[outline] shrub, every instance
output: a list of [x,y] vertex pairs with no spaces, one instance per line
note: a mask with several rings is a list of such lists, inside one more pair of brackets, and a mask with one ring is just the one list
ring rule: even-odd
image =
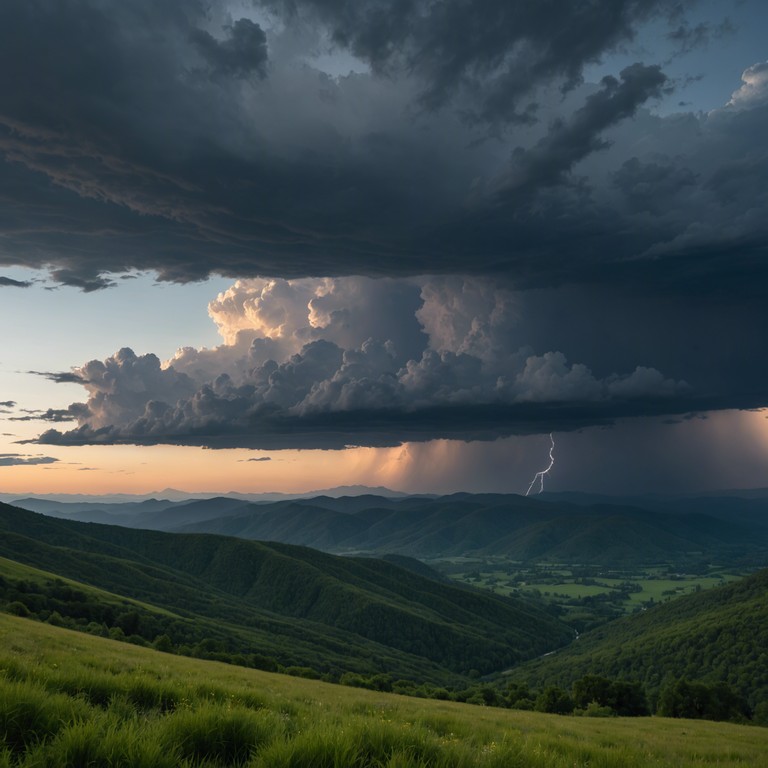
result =
[[30,612],[27,606],[23,603],[19,601],[14,601],[7,605],[6,610],[9,613],[16,616],[25,618],[30,616]]

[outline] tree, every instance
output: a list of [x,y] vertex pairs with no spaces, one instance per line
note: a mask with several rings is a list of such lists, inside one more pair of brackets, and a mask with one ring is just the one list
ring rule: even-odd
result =
[[543,712],[561,714],[567,714],[572,712],[574,708],[574,704],[569,694],[564,690],[556,686],[548,686],[537,698],[535,704],[536,711]]
[[167,653],[173,653],[173,644],[170,638],[167,634],[161,634],[156,637],[153,643],[153,646],[155,650]]
[[611,689],[612,687],[612,681],[607,678],[596,675],[587,675],[582,678],[574,682],[572,688],[573,699],[575,706],[584,709],[592,702],[596,702],[600,706],[611,706],[610,701],[613,698]]
[[682,679],[667,684],[661,690],[657,707],[657,712],[660,716],[699,719],[744,721],[749,715],[749,710],[744,699],[737,694],[723,681],[712,686]]
[[586,709],[592,702],[601,707],[608,707],[616,714],[622,716],[637,716],[650,714],[645,692],[640,683],[621,680],[611,680],[607,678],[595,675],[588,675],[573,683],[573,697],[575,705],[579,708]]

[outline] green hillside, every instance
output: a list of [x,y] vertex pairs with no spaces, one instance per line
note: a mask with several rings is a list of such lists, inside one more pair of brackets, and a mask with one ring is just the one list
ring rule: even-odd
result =
[[82,768],[86,766],[122,766],[134,768],[399,768],[570,768],[577,766],[612,768],[701,768],[707,764],[726,768],[764,768],[768,763],[768,729],[720,723],[649,718],[575,719],[529,712],[519,712],[441,701],[419,700],[173,656],[0,614],[0,765],[4,768]]
[[[138,616],[124,632],[151,639],[155,634],[167,634],[173,646],[207,643],[213,652],[258,655],[283,666],[303,666],[335,676],[347,671],[442,683],[456,682],[472,670],[489,673],[563,645],[573,636],[567,627],[525,600],[512,600],[448,584],[380,560],[335,557],[314,550],[282,544],[264,544],[219,536],[171,534],[59,520],[0,504],[0,556],[173,612],[174,617]],[[37,614],[35,597],[17,592],[9,596]]]
[[535,687],[550,685],[569,687],[573,681],[589,674],[641,681],[652,695],[668,681],[685,678],[706,683],[726,682],[754,706],[768,700],[768,568],[731,584],[680,598],[672,602],[659,605],[644,612],[611,622],[582,636],[570,646],[545,657],[522,665],[509,673],[509,679],[526,682]]

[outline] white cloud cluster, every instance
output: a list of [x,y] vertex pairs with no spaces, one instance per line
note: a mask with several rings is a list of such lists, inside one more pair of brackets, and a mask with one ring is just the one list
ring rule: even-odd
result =
[[260,432],[269,432],[272,447],[275,430],[294,448],[317,441],[348,441],[349,430],[337,438],[333,415],[355,420],[356,441],[365,444],[368,423],[375,423],[375,442],[397,443],[402,422],[436,409],[454,409],[456,418],[425,429],[424,439],[473,428],[472,410],[559,403],[590,404],[668,397],[685,392],[685,384],[666,378],[656,369],[638,367],[633,373],[597,378],[584,363],[570,364],[561,352],[551,351],[538,356],[515,339],[515,294],[489,280],[456,277],[413,280],[379,280],[352,278],[242,280],[220,295],[208,307],[225,343],[213,349],[185,348],[163,366],[155,355],[138,356],[126,348],[104,362],[93,360],[75,372],[89,393],[89,401],[69,407],[80,426],[70,433],[47,432],[43,442],[82,441],[199,442],[214,445],[221,436],[236,444],[258,445]]
[[733,93],[728,105],[737,108],[751,108],[768,103],[768,61],[757,63],[747,68],[742,75],[742,86]]

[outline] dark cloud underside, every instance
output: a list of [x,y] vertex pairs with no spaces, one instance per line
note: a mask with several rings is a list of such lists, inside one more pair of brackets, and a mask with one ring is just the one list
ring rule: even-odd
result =
[[[651,160],[629,153],[612,135],[662,91],[665,77],[656,64],[635,64],[594,90],[578,88],[583,68],[633,38],[639,23],[679,13],[684,4],[654,0],[614,0],[581,4],[546,2],[320,2],[262,3],[284,26],[228,16],[221,5],[142,0],[109,3],[81,0],[66,5],[12,0],[0,7],[0,148],[5,158],[0,195],[16,202],[0,211],[1,263],[52,267],[53,279],[88,291],[112,286],[109,274],[133,268],[155,270],[166,280],[196,280],[212,272],[233,276],[382,275],[491,272],[522,285],[604,281],[615,285],[664,283],[670,291],[713,290],[722,281],[758,293],[765,284],[765,217],[749,214],[764,204],[765,153],[752,148],[765,129],[765,110],[653,121],[643,115],[644,132],[655,137]],[[372,71],[334,80],[300,58],[322,47],[323,34],[331,50],[351,52]],[[625,179],[649,163],[688,186],[663,185],[650,203],[662,214],[651,218],[648,203]],[[590,173],[589,160],[612,146],[617,185],[612,191],[604,174]],[[568,112],[556,115],[560,90],[569,91]]]

